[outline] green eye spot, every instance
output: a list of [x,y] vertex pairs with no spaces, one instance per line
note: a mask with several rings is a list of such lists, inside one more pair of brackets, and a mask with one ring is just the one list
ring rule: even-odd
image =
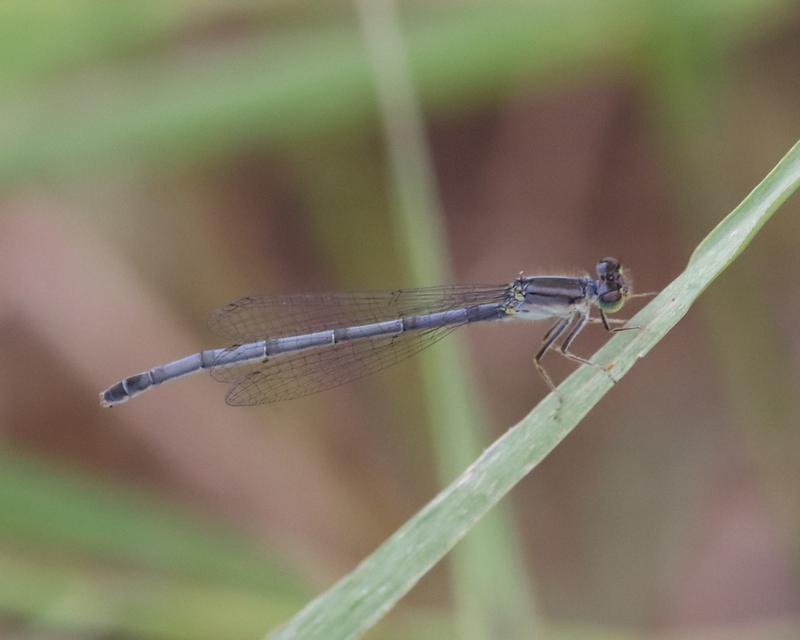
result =
[[609,299],[610,295],[606,297],[600,296],[597,301],[598,306],[605,312],[610,313],[616,313],[623,307],[625,300],[624,296],[618,292],[614,292],[614,299]]

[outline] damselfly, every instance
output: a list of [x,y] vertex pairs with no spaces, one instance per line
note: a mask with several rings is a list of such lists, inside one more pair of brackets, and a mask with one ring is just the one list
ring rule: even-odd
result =
[[[564,356],[583,365],[600,366],[570,351],[570,346],[588,322],[601,322],[607,331],[625,330],[609,326],[626,321],[608,319],[607,314],[617,312],[633,294],[619,261],[605,257],[596,264],[597,277],[556,275],[520,276],[506,285],[456,285],[382,292],[282,295],[242,298],[215,311],[208,322],[212,331],[238,343],[228,348],[203,351],[121,380],[100,394],[102,406],[117,405],[158,384],[208,368],[216,380],[232,384],[225,400],[232,405],[253,405],[295,398],[332,388],[386,368],[426,348],[459,327],[470,323],[514,319],[540,320],[555,318],[534,358],[535,366],[550,389],[556,388],[540,360],[562,338],[558,351]],[[591,317],[594,306],[599,310],[599,320]]]

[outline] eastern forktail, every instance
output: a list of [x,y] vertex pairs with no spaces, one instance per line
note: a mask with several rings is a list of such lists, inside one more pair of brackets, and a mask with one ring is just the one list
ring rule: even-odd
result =
[[[619,261],[608,256],[596,264],[597,277],[552,275],[520,276],[505,285],[454,285],[382,292],[282,295],[241,298],[213,312],[208,324],[214,332],[238,343],[228,348],[203,351],[121,380],[100,394],[102,406],[117,405],[158,384],[208,368],[216,380],[232,384],[225,400],[232,405],[254,405],[300,397],[335,387],[386,368],[414,354],[466,324],[511,319],[541,320],[555,317],[533,361],[551,391],[556,388],[540,360],[562,338],[558,350],[564,356],[583,365],[600,366],[570,351],[570,346],[589,321],[601,322],[607,331],[623,330],[609,325],[626,321],[608,319],[607,314],[616,313],[633,294]],[[600,320],[590,315],[596,306]]]

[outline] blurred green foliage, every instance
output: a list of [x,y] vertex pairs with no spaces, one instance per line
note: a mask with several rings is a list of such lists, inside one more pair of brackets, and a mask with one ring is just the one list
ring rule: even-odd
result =
[[[29,5],[8,2],[1,32],[9,68],[2,71],[6,97],[0,104],[0,184],[15,184],[43,176],[58,177],[133,163],[148,170],[186,162],[208,162],[213,155],[232,154],[253,143],[290,144],[324,135],[340,135],[375,119],[374,91],[367,62],[352,16],[305,28],[302,8],[298,22],[285,29],[270,29],[268,9],[210,4],[217,9],[194,14],[189,3],[107,3],[86,1],[72,4],[65,17],[59,2]],[[462,7],[411,6],[406,19],[405,33],[412,71],[423,103],[442,109],[474,108],[521,86],[552,87],[584,78],[602,69],[648,67],[647,44],[663,33],[682,36],[658,41],[660,57],[683,45],[686,28],[714,46],[730,48],[736,40],[757,35],[765,25],[780,18],[780,0],[704,0],[692,3],[593,0],[589,2],[469,3]],[[183,53],[180,44],[185,32],[223,19],[225,13],[255,23],[230,45]],[[103,70],[112,63],[113,73]]]

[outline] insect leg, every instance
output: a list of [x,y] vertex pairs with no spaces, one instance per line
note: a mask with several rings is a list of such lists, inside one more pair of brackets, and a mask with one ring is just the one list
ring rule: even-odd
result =
[[575,316],[571,315],[558,320],[545,335],[540,349],[534,357],[534,363],[537,369],[551,391],[555,391],[555,386],[549,375],[544,368],[541,363],[542,358],[572,321]]

